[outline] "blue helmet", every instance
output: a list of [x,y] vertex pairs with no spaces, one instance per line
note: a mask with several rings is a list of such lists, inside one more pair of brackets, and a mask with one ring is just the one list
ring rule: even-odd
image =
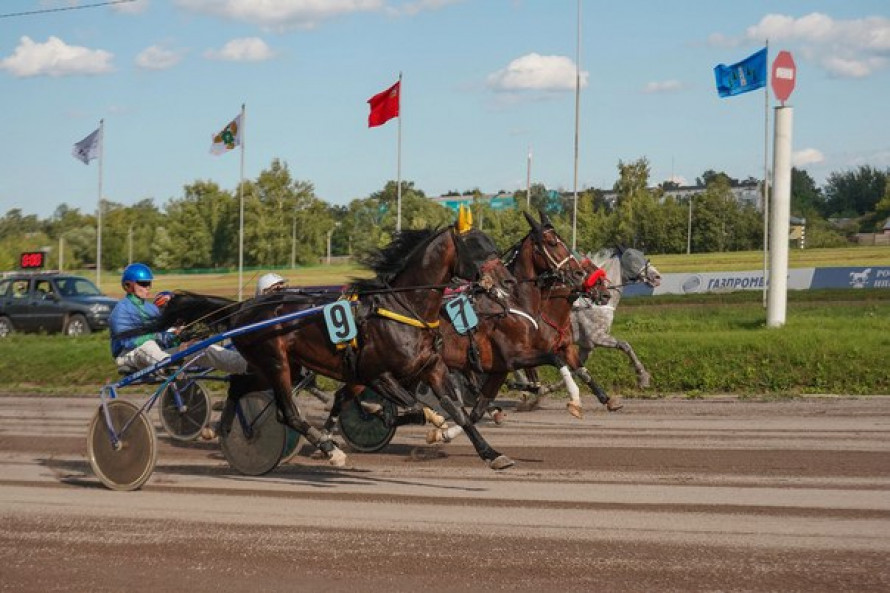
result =
[[141,263],[132,263],[125,268],[122,274],[121,280],[121,284],[128,282],[153,281],[153,275],[150,268],[146,265]]

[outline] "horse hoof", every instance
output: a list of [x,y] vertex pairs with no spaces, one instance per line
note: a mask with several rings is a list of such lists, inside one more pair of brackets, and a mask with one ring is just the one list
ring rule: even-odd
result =
[[514,461],[505,455],[501,455],[489,462],[490,468],[496,470],[501,470],[509,468],[515,465]]
[[427,432],[426,439],[427,444],[435,444],[444,440],[443,435],[441,429],[436,428],[431,430]]
[[519,412],[529,412],[534,410],[538,408],[540,404],[540,397],[535,396],[526,399],[519,404],[516,409]]
[[330,452],[328,462],[333,467],[342,467],[346,466],[347,462],[347,457],[345,453],[339,448],[335,448]]
[[498,426],[502,425],[505,419],[506,415],[502,410],[498,409],[491,415],[493,423]]
[[432,409],[427,407],[423,407],[423,411],[424,417],[426,422],[431,424],[438,428],[443,428],[446,422],[445,418],[437,413]]
[[217,432],[212,426],[206,426],[201,429],[200,435],[201,439],[206,440],[212,440],[217,437]]
[[610,397],[606,403],[606,407],[608,411],[612,412],[617,411],[623,408],[623,403],[616,397]]
[[583,410],[581,404],[570,401],[567,404],[567,409],[570,414],[571,415],[576,418],[581,419],[583,418]]
[[651,376],[648,372],[644,372],[639,375],[638,380],[638,384],[641,389],[645,389],[650,388]]

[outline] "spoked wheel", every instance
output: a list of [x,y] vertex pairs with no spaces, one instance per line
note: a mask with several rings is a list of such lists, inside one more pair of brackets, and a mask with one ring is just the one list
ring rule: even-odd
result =
[[[341,436],[355,450],[361,452],[375,452],[380,450],[390,443],[396,431],[395,421],[397,414],[397,408],[395,404],[381,396],[371,389],[366,387],[363,392],[356,397],[347,399],[343,404],[337,421]],[[360,402],[371,404],[379,404],[383,409],[378,412],[372,411],[362,406]]]
[[[212,413],[210,398],[205,389],[196,381],[187,379],[182,381],[176,380],[169,384],[159,397],[159,415],[160,423],[168,434],[176,440],[185,441],[193,440],[199,436],[203,427],[209,423]],[[177,393],[179,398],[179,404],[177,400]]]
[[280,460],[280,464],[287,463],[296,456],[299,447],[300,434],[288,426],[286,426],[286,440],[284,450]]
[[157,454],[157,438],[153,427],[145,414],[131,402],[115,399],[106,403],[113,430],[118,436],[120,440],[117,446],[112,443],[111,432],[106,422],[106,417],[101,405],[94,416],[89,429],[87,447],[90,464],[95,474],[105,486],[112,490],[127,491],[139,489],[150,477],[156,464]]
[[268,391],[248,393],[240,397],[231,429],[227,433],[220,429],[220,442],[222,453],[232,468],[245,475],[256,476],[268,473],[278,465],[284,452],[287,439],[286,426],[277,420],[274,398]]

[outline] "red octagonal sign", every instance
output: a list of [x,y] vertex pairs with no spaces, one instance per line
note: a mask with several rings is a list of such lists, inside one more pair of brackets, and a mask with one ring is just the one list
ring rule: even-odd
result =
[[796,77],[796,65],[790,52],[786,51],[780,51],[773,63],[771,74],[771,85],[775,95],[778,100],[784,103],[789,97],[795,87]]

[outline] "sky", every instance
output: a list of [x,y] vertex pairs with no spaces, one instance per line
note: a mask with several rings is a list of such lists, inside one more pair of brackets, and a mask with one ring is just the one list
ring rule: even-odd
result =
[[[620,163],[648,158],[653,185],[669,179],[690,185],[706,170],[724,171],[735,178],[764,177],[765,116],[778,104],[770,90],[767,110],[763,90],[721,100],[715,90],[713,67],[740,61],[769,42],[769,64],[780,50],[791,51],[797,66],[797,85],[787,104],[794,107],[793,163],[823,185],[828,175],[864,166],[890,168],[890,4],[885,0],[774,0],[580,1],[580,43],[578,0],[117,0],[1,0],[0,5],[0,80],[4,140],[0,145],[0,214],[12,209],[49,218],[60,204],[94,213],[101,185],[105,199],[128,205],[151,198],[160,208],[194,181],[207,180],[234,191],[240,178],[241,149],[215,156],[210,153],[211,139],[245,107],[244,177],[253,180],[277,158],[286,163],[294,179],[312,183],[319,198],[337,205],[370,196],[398,177],[401,136],[401,177],[429,196],[477,188],[486,193],[524,189],[530,166],[531,182],[566,191],[575,189],[576,77],[579,81],[577,189],[613,187]],[[396,82],[402,76],[401,116],[380,127],[368,128],[368,99]],[[72,156],[72,145],[95,130],[104,119],[104,157],[85,165]]]

